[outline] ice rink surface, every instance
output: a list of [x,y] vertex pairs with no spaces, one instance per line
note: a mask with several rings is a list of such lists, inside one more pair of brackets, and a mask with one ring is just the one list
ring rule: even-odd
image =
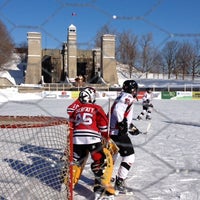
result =
[[[121,196],[114,199],[119,200],[125,199],[130,200],[200,200],[200,113],[200,101],[180,100],[153,100],[154,107],[152,114],[151,126],[147,135],[130,136],[134,145],[136,158],[128,177],[126,181],[127,186],[132,188],[134,192],[134,196]],[[6,102],[0,104],[0,111],[1,115],[43,115],[67,117],[66,112],[66,108],[73,100],[68,100],[43,99],[44,100]],[[93,175],[90,168],[91,160],[89,159],[86,165],[80,180],[74,191],[74,200],[92,199],[93,195],[92,191],[93,179]],[[140,130],[145,131],[150,121],[143,120],[136,121],[132,121]],[[104,109],[107,113],[108,107],[108,100],[104,99],[97,99],[97,104],[101,104]],[[136,102],[134,112],[134,118],[142,111],[141,102]],[[120,158],[118,158],[113,174],[116,173]]]

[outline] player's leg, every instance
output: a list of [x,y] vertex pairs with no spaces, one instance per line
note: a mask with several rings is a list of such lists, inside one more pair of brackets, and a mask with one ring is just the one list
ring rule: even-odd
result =
[[134,163],[135,159],[134,149],[131,141],[128,135],[117,136],[113,135],[112,138],[116,143],[119,148],[119,151],[120,155],[122,158],[118,171],[115,182],[115,189],[121,193],[126,193],[127,191],[127,189],[125,185],[125,180],[127,177],[133,163]]
[[84,168],[88,158],[89,152],[86,145],[74,145],[73,148],[73,167],[72,165],[73,169],[73,187],[75,187],[75,186],[78,182],[81,176],[82,172]]
[[147,112],[146,118],[147,120],[151,120],[151,107],[148,107]]
[[119,168],[118,173],[116,177],[115,184],[115,189],[119,191],[121,193],[126,193],[127,191],[127,189],[125,183],[125,179],[127,178],[128,174],[129,171],[135,159],[135,154],[131,154],[131,155],[123,157],[122,156],[122,160]]
[[107,148],[103,148],[103,151],[106,157],[104,161],[105,164],[106,162],[106,164],[103,171],[103,175],[101,177],[101,183],[105,188],[105,190],[111,194],[115,194],[115,190],[111,184],[111,180],[114,166],[113,161],[113,160],[112,156],[110,152]]
[[93,163],[91,164],[91,168],[95,176],[95,180],[94,191],[96,193],[104,194],[106,190],[109,194],[115,194],[115,190],[111,183],[110,184],[113,168],[113,162],[112,157],[108,149],[104,148],[102,148],[101,143],[97,143],[94,145],[96,145],[95,149],[92,149],[91,154],[92,160],[93,158]]
[[[104,147],[108,149],[112,157],[113,162],[113,166],[115,162],[118,156],[118,153],[119,149],[115,142],[110,138],[109,141],[105,141],[103,144]],[[111,179],[111,182],[114,182],[115,181],[116,171],[114,171],[114,167],[113,167],[113,171]]]
[[142,112],[138,115],[137,120],[141,120],[143,118],[147,111],[147,107],[145,106],[143,106],[143,108]]

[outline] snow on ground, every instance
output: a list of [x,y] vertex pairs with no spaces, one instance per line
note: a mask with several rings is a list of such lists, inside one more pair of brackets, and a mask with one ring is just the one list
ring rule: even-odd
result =
[[[117,200],[127,199],[128,200],[199,200],[200,198],[200,138],[200,128],[199,101],[183,100],[154,100],[154,109],[152,114],[151,127],[147,135],[130,136],[135,147],[136,159],[132,168],[126,181],[127,185],[132,188],[134,192],[134,196],[123,196],[114,198]],[[1,115],[45,115],[66,117],[66,108],[73,100],[40,99],[39,100],[19,101],[9,101],[0,104],[0,111]],[[89,159],[83,172],[81,179],[74,192],[74,200],[81,200],[92,199],[92,194],[93,175],[90,168],[91,160]],[[145,130],[149,122],[145,120],[133,121],[140,130]],[[102,106],[107,113],[108,105],[107,100],[99,99],[96,102]],[[134,116],[136,117],[141,111],[141,102],[137,102],[135,106]],[[19,200],[23,199],[23,194],[27,194],[27,190],[21,190],[21,194],[18,193]],[[2,200],[13,199],[11,198],[4,198],[5,194],[0,191],[0,199]],[[38,177],[34,177],[34,183],[38,183],[42,181]],[[37,194],[38,191],[35,191],[35,196],[31,199],[41,199]],[[3,180],[1,175],[0,186],[8,180]],[[114,175],[116,172],[120,157],[114,170]],[[27,157],[33,156],[31,153],[27,152]],[[48,188],[52,188],[51,184],[46,183]],[[10,166],[6,165],[11,170],[16,170]],[[4,150],[6,155],[7,150]]]
[[[183,101],[161,100],[154,101],[155,108],[152,115],[151,126],[149,133],[146,135],[130,136],[135,147],[136,157],[135,163],[130,171],[129,176],[126,182],[129,187],[133,188],[134,192],[134,196],[118,197],[114,198],[118,200],[124,199],[135,200],[196,200],[200,199],[200,154],[199,150],[200,134],[200,122],[199,109],[197,109],[199,105],[199,101]],[[75,190],[75,200],[88,199],[88,197],[92,196],[92,174],[90,168],[90,163],[88,163],[79,184]],[[148,124],[148,122],[144,120],[134,122],[138,128],[145,130]],[[135,117],[141,110],[141,105],[137,104],[135,107]],[[116,173],[116,167],[114,171]]]

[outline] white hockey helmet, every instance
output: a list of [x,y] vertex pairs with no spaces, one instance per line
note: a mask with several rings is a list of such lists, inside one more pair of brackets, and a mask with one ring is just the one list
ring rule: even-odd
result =
[[79,100],[83,103],[95,103],[96,99],[96,92],[94,88],[90,87],[87,87],[83,89],[79,94]]

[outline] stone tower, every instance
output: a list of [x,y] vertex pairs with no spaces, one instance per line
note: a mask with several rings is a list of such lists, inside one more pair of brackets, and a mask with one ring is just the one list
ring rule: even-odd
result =
[[101,54],[101,65],[102,73],[101,75],[105,82],[112,85],[113,84],[118,84],[118,81],[116,68],[115,51],[115,37],[114,35],[106,34],[102,36],[101,49],[102,53]]
[[67,45],[67,72],[69,79],[72,79],[76,78],[77,74],[77,37],[76,28],[75,26],[71,24],[68,28],[68,32]]
[[62,50],[63,60],[64,74],[67,75],[67,77],[64,78],[68,78],[68,68],[67,62],[68,62],[67,47],[67,42],[64,42],[63,45]]
[[101,76],[101,67],[100,69],[101,63],[101,49],[99,48],[95,48],[97,49],[93,49],[93,53],[94,67],[94,74],[99,76],[100,78]]
[[41,65],[41,33],[37,32],[28,32],[27,36],[28,42],[28,60],[26,72],[25,81],[26,84],[36,84],[41,83],[41,76],[42,72]]

